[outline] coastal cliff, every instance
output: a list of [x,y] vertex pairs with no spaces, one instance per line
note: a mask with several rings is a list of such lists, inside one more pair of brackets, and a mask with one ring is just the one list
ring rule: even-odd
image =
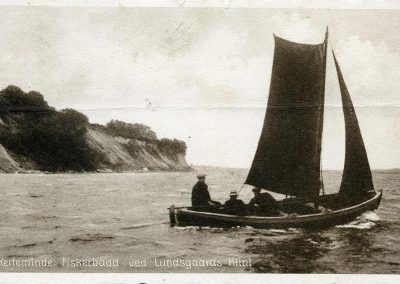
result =
[[91,125],[88,129],[87,136],[87,140],[90,147],[100,154],[101,158],[98,162],[98,170],[126,171],[145,170],[188,170],[189,168],[185,158],[185,151],[168,151],[160,145],[160,141],[170,141],[171,145],[175,142],[180,143],[183,141],[165,139],[160,140],[156,139],[152,140],[137,139],[120,136],[115,136],[108,134],[104,127],[97,125]]
[[148,126],[136,123],[128,123],[112,119],[107,125],[91,124],[86,116],[72,109],[65,109],[58,111],[48,105],[41,94],[33,91],[26,93],[16,86],[10,86],[0,92],[0,172],[6,173],[39,171],[52,172],[89,172],[152,171],[181,171],[190,169],[185,159],[186,145],[182,140],[164,138],[158,139],[156,133]]

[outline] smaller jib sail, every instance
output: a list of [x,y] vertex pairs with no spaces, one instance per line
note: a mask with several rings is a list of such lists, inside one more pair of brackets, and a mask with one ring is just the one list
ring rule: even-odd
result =
[[275,36],[275,47],[270,89],[266,114],[264,124],[254,159],[245,183],[279,193],[313,199],[318,196],[321,184],[320,175],[321,133],[322,133],[325,75],[326,42],[314,45],[294,43]]
[[334,53],[332,50],[338,77],[341,93],[345,124],[345,162],[339,196],[343,197],[347,203],[354,203],[360,201],[366,196],[366,192],[374,190],[371,172],[366,151],[362,137],[354,107],[347,88],[340,68]]

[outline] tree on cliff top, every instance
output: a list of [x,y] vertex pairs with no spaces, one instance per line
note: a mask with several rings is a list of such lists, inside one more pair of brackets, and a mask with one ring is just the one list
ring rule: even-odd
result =
[[86,135],[88,120],[86,116],[72,109],[66,109],[57,111],[49,106],[40,93],[32,91],[28,93],[23,92],[20,88],[14,86],[10,86],[0,92],[0,117],[5,123],[0,126],[0,143],[13,152],[20,155],[26,156],[35,161],[39,165],[40,170],[53,171],[66,171],[68,170],[79,171],[95,170],[95,154],[86,142]]
[[115,136],[119,136],[127,138],[134,139],[149,141],[154,141],[158,138],[155,132],[151,130],[149,126],[137,123],[127,123],[122,121],[116,120],[112,120],[106,124],[105,128],[108,134]]
[[186,153],[186,146],[185,142],[177,139],[169,139],[167,138],[157,139],[156,133],[152,130],[149,126],[137,123],[132,124],[117,120],[112,120],[107,123],[105,127],[103,128],[106,133],[112,136],[120,136],[125,138],[141,140],[155,144],[160,150],[162,152],[167,155],[184,154]]
[[168,154],[186,154],[186,151],[187,147],[184,141],[179,140],[177,139],[173,139],[163,138],[159,140],[158,139],[157,144],[158,146],[163,153]]

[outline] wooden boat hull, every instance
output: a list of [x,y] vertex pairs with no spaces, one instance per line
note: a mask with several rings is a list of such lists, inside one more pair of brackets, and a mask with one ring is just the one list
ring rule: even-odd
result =
[[382,196],[382,192],[378,192],[374,196],[363,202],[346,208],[318,213],[302,215],[296,215],[290,214],[287,216],[268,217],[256,216],[241,216],[199,211],[188,208],[173,210],[175,211],[170,213],[175,215],[171,216],[171,226],[174,223],[179,226],[203,226],[218,227],[249,226],[259,228],[319,228],[332,226],[349,222],[353,220],[358,216],[367,211],[371,211],[377,209],[380,203]]

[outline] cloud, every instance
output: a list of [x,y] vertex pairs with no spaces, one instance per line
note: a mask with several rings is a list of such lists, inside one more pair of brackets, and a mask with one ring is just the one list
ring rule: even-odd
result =
[[297,13],[289,12],[285,13],[279,12],[271,17],[270,21],[272,26],[271,28],[277,36],[285,38],[291,41],[302,43],[316,44],[323,43],[326,26],[320,24],[314,23],[310,17],[306,16],[301,16]]
[[[253,157],[263,120],[270,79],[274,46],[272,33],[292,41],[307,43],[322,43],[327,21],[331,26],[330,46],[333,45],[355,105],[386,104],[399,105],[398,86],[400,55],[385,39],[368,38],[368,27],[372,18],[357,18],[357,25],[352,26],[351,12],[346,12],[346,20],[340,11],[233,9],[227,14],[223,9],[106,9],[60,8],[10,9],[2,7],[0,11],[0,53],[0,82],[4,87],[9,84],[20,85],[24,90],[35,89],[44,94],[49,103],[60,108],[72,107],[84,110],[93,122],[105,122],[113,118],[149,124],[159,135],[184,139],[189,144],[188,155],[190,163],[248,167]],[[379,108],[373,110],[357,107],[357,112],[372,165],[376,167],[394,166],[391,157],[399,154],[396,150],[399,132],[398,110]],[[324,145],[327,150],[323,160],[327,167],[341,168],[344,145],[343,116],[340,106],[340,95],[331,55],[328,55],[326,101],[335,107],[327,109]],[[386,31],[377,24],[371,35],[381,34]],[[397,23],[397,14],[385,21]],[[378,13],[372,10],[373,20]],[[337,14],[342,18],[335,21]]]
[[[87,102],[92,106],[105,107],[143,107],[145,100],[150,100],[156,108],[202,108],[225,107],[242,107],[257,104],[265,105],[265,101],[268,81],[266,77],[270,68],[272,59],[267,55],[253,56],[246,51],[246,33],[223,28],[210,31],[204,40],[191,42],[191,48],[183,52],[178,56],[176,52],[176,44],[170,42],[171,50],[163,44],[154,46],[146,51],[134,46],[132,50],[140,50],[132,56],[130,50],[117,49],[111,44],[97,39],[97,45],[101,46],[101,51],[95,51],[89,46],[84,52],[77,57],[81,60],[68,67],[74,69],[72,73],[78,72],[79,66],[93,65],[86,75],[91,83],[84,91],[86,95],[94,94],[98,99]],[[86,42],[79,42],[80,38],[75,38],[74,42],[78,42],[78,46],[84,46]],[[65,53],[73,53],[74,45]],[[90,63],[91,57],[96,58],[96,63]],[[263,96],[259,97],[260,92]]]
[[387,43],[383,41],[374,43],[368,40],[361,40],[360,37],[354,36],[339,41],[335,52],[337,56],[349,88],[354,98],[358,100],[358,105],[372,105],[376,106],[385,105],[396,105],[400,106],[400,99],[398,92],[400,86],[399,82],[400,74],[400,53],[390,49]]

